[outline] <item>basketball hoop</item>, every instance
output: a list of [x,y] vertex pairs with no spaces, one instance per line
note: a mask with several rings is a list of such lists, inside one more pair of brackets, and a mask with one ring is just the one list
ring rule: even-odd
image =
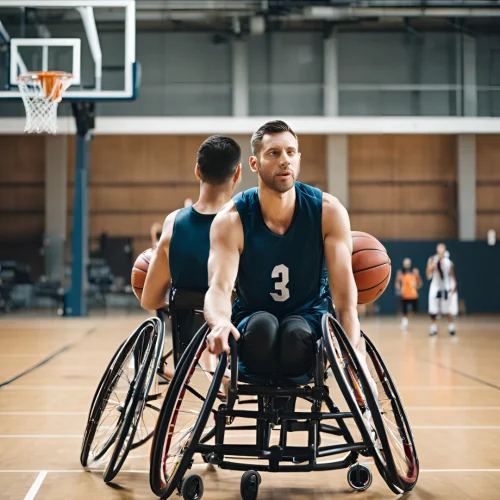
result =
[[30,72],[19,76],[18,81],[19,89],[25,106],[27,119],[25,128],[25,132],[30,133],[50,133],[55,134],[57,131],[57,107],[64,93],[71,83],[72,75],[68,73],[56,71],[42,71],[40,72]]

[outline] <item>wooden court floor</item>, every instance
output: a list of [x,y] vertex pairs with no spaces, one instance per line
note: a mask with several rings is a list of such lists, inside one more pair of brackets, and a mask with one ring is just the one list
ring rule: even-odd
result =
[[[149,445],[132,451],[112,486],[104,485],[100,470],[84,472],[79,463],[80,445],[93,392],[104,368],[119,342],[144,319],[144,315],[93,316],[83,319],[41,318],[18,315],[0,317],[0,383],[12,378],[54,354],[53,359],[0,389],[0,500],[29,498],[46,499],[155,499],[149,488],[148,467]],[[408,498],[415,500],[446,499],[499,499],[500,492],[500,316],[460,318],[457,338],[449,338],[444,322],[436,339],[427,336],[428,323],[424,317],[414,319],[406,333],[400,332],[397,318],[364,319],[362,326],[379,348],[395,380],[410,418],[420,459],[421,472],[418,484]],[[395,498],[372,465],[374,480],[370,490],[357,494],[348,487],[345,471],[286,474],[263,474],[258,499],[351,499],[355,496],[367,500]],[[238,499],[241,473],[218,470],[196,461],[195,471],[204,477],[205,499]],[[362,462],[370,464],[371,460],[362,457]]]

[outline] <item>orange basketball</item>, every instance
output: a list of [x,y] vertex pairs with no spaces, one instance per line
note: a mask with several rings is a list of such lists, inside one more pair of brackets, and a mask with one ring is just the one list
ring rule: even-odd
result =
[[357,231],[352,231],[353,250],[352,255],[352,265],[354,276],[358,291],[358,304],[366,304],[374,301],[380,297],[385,290],[389,282],[391,274],[391,261],[384,246],[374,237],[368,233]]
[[134,293],[139,300],[141,300],[142,292],[144,285],[149,265],[152,255],[153,249],[149,248],[138,256],[134,264],[131,275],[131,284],[133,288]]

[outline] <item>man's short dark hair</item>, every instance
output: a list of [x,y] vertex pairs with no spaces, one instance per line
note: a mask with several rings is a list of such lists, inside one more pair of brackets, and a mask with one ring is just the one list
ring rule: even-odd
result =
[[202,181],[211,184],[222,184],[228,181],[234,176],[237,167],[241,161],[241,148],[235,140],[229,137],[221,135],[215,135],[206,139],[199,148],[197,155],[197,161]]
[[283,121],[279,120],[273,120],[275,121],[270,121],[261,126],[253,135],[251,140],[251,144],[252,154],[257,157],[260,152],[263,136],[267,134],[274,134],[286,132],[289,132],[298,140],[296,133],[292,130],[290,126]]

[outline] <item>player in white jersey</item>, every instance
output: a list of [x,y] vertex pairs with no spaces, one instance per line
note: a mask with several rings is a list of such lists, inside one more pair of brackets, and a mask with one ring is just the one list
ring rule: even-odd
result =
[[438,330],[436,319],[438,314],[447,315],[449,323],[448,328],[450,335],[455,335],[454,317],[458,315],[458,303],[457,282],[454,270],[454,264],[450,259],[449,254],[444,243],[439,243],[436,249],[438,253],[428,259],[426,274],[427,278],[431,280],[429,292],[428,310],[431,320],[429,335],[436,335]]

